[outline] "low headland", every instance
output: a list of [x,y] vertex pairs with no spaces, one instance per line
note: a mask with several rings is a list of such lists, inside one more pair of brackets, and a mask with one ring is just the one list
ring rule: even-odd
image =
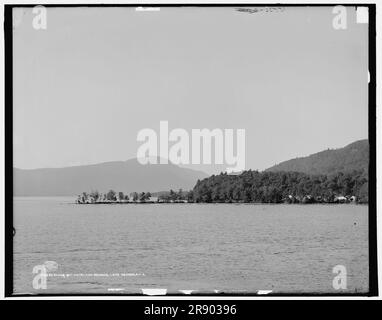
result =
[[347,203],[368,204],[368,173],[363,170],[354,170],[350,172],[341,172],[325,175],[311,175],[299,172],[286,172],[282,171],[276,172],[266,171],[262,172],[249,170],[238,174],[231,174],[223,173],[211,176],[202,180],[198,180],[192,190],[186,191],[181,190],[177,191],[172,190],[153,193],[147,192],[131,192],[129,195],[111,190],[105,193],[99,193],[98,191],[84,192],[77,196],[76,204],[146,204],[169,203],[271,203],[275,204],[279,203],[300,204],[325,203],[333,204],[338,203]]

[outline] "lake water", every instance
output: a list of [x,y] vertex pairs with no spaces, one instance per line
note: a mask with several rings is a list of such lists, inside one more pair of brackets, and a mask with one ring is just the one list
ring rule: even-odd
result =
[[[368,292],[368,207],[361,205],[301,205],[215,204],[78,205],[73,203],[75,198],[14,198],[14,226],[17,232],[14,238],[14,293],[141,293],[141,288],[166,288],[169,293],[180,293],[176,290],[196,290],[200,293],[214,293],[216,289],[226,293],[241,294],[255,293],[259,290],[272,290],[276,293],[290,292],[301,293],[305,292],[340,293],[333,288],[333,266],[344,265],[347,272],[347,289],[341,292]],[[55,261],[58,266],[56,270],[48,269],[47,289],[33,289],[32,282],[35,276],[32,271],[35,266],[43,264],[47,261]]]

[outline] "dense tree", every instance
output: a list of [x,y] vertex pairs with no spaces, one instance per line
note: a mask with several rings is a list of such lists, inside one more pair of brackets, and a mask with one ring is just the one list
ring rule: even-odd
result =
[[139,196],[137,192],[132,192],[134,193],[131,193],[132,200],[135,202],[139,199]]
[[141,192],[139,195],[139,199],[142,203],[143,202],[146,200],[146,193],[145,192]]
[[248,170],[239,175],[229,175],[225,174],[215,175],[198,182],[192,191],[194,202],[260,202],[267,203],[292,202],[333,201],[336,196],[356,196],[360,202],[368,202],[368,197],[367,185],[368,181],[367,173],[363,171],[356,171],[344,173],[341,172],[327,176],[325,175],[308,175],[303,173],[293,172],[261,172]]
[[106,199],[110,201],[116,201],[116,192],[113,190],[109,190],[106,196]]
[[175,201],[177,200],[177,196],[176,192],[171,189],[170,192],[169,196],[169,200],[174,201]]
[[93,190],[90,194],[90,195],[95,201],[99,201],[98,200],[100,197],[100,195],[98,191],[96,189],[94,192]]

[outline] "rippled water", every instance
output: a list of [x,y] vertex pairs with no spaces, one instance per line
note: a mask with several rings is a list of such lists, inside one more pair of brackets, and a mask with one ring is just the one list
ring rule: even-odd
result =
[[[334,265],[344,265],[347,272],[347,292],[368,292],[368,207],[359,205],[267,205],[223,204],[79,205],[73,204],[74,199],[62,198],[14,198],[14,225],[17,231],[14,240],[14,293],[141,293],[141,288],[167,288],[169,293],[176,293],[180,290],[197,290],[201,293],[213,293],[215,289],[228,293],[252,294],[259,290],[272,290],[276,292],[317,292],[338,293],[332,286]],[[33,289],[33,267],[47,261],[56,261],[58,269],[49,272],[46,289]]]

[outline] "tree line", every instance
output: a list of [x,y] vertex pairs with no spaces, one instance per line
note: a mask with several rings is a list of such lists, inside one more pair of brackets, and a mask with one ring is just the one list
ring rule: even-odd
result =
[[129,201],[138,202],[138,201],[143,202],[148,201],[152,196],[150,192],[143,192],[139,193],[135,192],[130,193],[130,196],[121,192],[122,191],[117,192],[112,189],[105,193],[100,193],[96,190],[89,193],[83,191],[78,197],[77,202],[80,203],[104,202],[125,202]]
[[215,175],[197,182],[196,186],[192,189],[194,202],[246,202],[274,203],[289,202],[295,203],[302,202],[325,202],[332,203],[339,199],[346,199],[362,203],[368,203],[368,177],[367,172],[354,170],[346,173],[340,172],[328,175],[312,175],[296,172],[263,172],[248,170],[239,175],[230,175],[226,173]]

